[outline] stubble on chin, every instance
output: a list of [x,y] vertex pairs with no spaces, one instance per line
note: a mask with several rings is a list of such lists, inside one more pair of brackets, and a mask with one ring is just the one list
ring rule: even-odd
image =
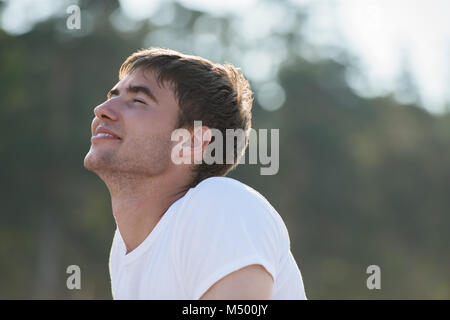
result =
[[121,161],[119,160],[113,151],[94,151],[91,149],[86,156],[84,161],[84,165],[86,169],[96,174],[106,185],[110,191],[116,193],[122,189],[126,185],[130,185],[130,181],[136,180],[135,175],[128,173],[129,169],[126,165],[120,164]]
[[97,171],[111,167],[114,162],[114,156],[113,152],[109,151],[105,151],[101,152],[95,151],[91,147],[84,160],[84,167],[88,170],[96,173]]
[[159,136],[148,138],[140,137],[124,148],[129,152],[123,152],[119,156],[115,150],[96,150],[91,147],[84,160],[84,165],[86,169],[95,173],[104,180],[113,176],[124,177],[146,178],[160,174],[166,170],[170,166],[171,145],[170,141],[166,137]]

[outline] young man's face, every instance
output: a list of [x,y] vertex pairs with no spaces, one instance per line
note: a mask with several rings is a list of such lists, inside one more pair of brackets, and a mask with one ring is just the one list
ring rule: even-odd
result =
[[[138,175],[142,177],[153,176],[163,173],[171,166],[171,151],[174,144],[171,140],[171,133],[176,127],[179,107],[173,92],[168,85],[159,87],[157,83],[153,72],[148,70],[144,71],[137,70],[120,80],[110,92],[106,101],[94,109],[95,116],[91,128],[92,134],[91,147],[83,162],[86,168],[99,174],[106,173]],[[108,133],[114,136],[104,135]]]

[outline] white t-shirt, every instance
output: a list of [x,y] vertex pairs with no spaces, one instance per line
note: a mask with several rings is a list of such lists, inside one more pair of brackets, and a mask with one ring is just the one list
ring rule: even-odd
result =
[[152,231],[142,243],[130,253],[126,254],[126,247],[118,229],[116,229],[111,249],[109,263],[113,299],[140,299],[197,300],[215,283],[228,274],[241,268],[254,264],[262,265],[273,277],[274,285],[272,299],[306,299],[301,273],[291,252],[289,235],[283,220],[266,199],[252,188],[234,179],[226,177],[212,177],[204,180],[171,205]]

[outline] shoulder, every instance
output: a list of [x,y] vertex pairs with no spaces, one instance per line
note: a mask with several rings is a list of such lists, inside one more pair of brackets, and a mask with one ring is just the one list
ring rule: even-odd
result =
[[178,267],[180,279],[183,279],[183,286],[189,298],[198,299],[210,287],[220,279],[233,272],[250,265],[262,265],[275,280],[279,271],[281,258],[289,249],[289,240],[287,232],[281,217],[264,197],[252,188],[234,179],[223,177],[212,177],[204,180],[188,192],[176,220],[177,225],[173,233],[177,240],[174,245],[175,263]]
[[220,205],[229,208],[239,209],[241,211],[247,209],[251,209],[252,213],[256,210],[267,211],[275,211],[265,197],[255,190],[247,185],[237,180],[226,177],[211,177],[200,182],[193,190],[191,199],[191,203],[197,206],[216,208]]
[[195,188],[191,189],[181,214],[181,223],[184,227],[189,226],[195,230],[205,229],[214,230],[214,228],[231,228],[238,231],[237,226],[241,227],[245,225],[246,229],[254,232],[271,234],[279,242],[287,232],[284,222],[278,213],[264,196],[249,186],[237,180],[226,177],[211,177],[200,182]]
[[188,202],[188,206],[200,209],[208,209],[217,212],[222,212],[226,209],[233,211],[227,211],[227,215],[239,213],[241,216],[244,211],[248,217],[255,214],[262,215],[267,214],[272,215],[275,210],[266,199],[258,192],[244,183],[234,179],[226,177],[212,177],[202,181],[192,190],[192,194]]

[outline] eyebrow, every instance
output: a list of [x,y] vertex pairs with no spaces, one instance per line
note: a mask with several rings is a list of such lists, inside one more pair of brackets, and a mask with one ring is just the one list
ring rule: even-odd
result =
[[[158,102],[158,101],[155,96],[148,87],[140,85],[132,86],[131,85],[125,90],[128,92],[137,93],[141,92],[148,96],[151,99],[156,102]],[[109,99],[114,95],[119,95],[120,93],[119,89],[115,88],[112,88],[107,94],[107,99]]]

